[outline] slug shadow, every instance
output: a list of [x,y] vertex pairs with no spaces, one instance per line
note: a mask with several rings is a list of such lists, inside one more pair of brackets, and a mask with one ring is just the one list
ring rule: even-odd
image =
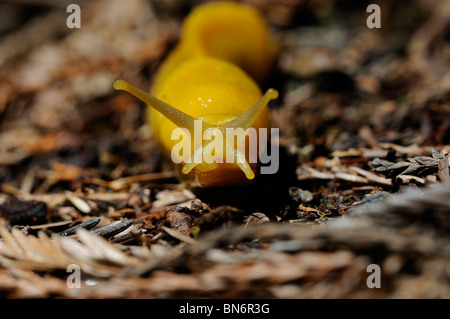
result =
[[261,212],[271,219],[274,219],[276,215],[283,211],[290,201],[289,188],[298,183],[295,172],[296,166],[296,162],[294,158],[288,155],[284,147],[280,146],[280,162],[278,173],[265,175],[259,174],[253,184],[242,186],[218,187],[206,189],[200,189],[194,190],[198,198],[212,207],[227,205],[243,210],[245,214],[251,214],[255,212]]

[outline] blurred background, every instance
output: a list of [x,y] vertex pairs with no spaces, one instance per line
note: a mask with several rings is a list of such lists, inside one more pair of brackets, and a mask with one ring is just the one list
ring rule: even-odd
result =
[[[161,170],[161,159],[143,119],[144,105],[130,96],[113,91],[112,82],[118,78],[125,78],[141,88],[149,88],[155,71],[178,39],[182,20],[193,7],[204,1],[162,0],[139,0],[77,1],[81,8],[81,29],[69,29],[66,25],[68,1],[34,0],[8,0],[0,2],[0,182],[20,183],[31,168],[39,179],[39,169],[49,169],[54,161],[91,169],[100,176],[111,178]],[[283,94],[272,107],[273,127],[280,127],[284,145],[301,160],[309,160],[336,150],[381,142],[405,145],[448,145],[450,120],[449,91],[450,86],[449,1],[426,0],[408,1],[375,1],[381,8],[381,29],[369,29],[366,25],[368,1],[350,0],[246,0],[245,2],[259,8],[269,22],[282,48],[278,62],[265,86],[273,86]],[[39,190],[46,192],[47,183]]]

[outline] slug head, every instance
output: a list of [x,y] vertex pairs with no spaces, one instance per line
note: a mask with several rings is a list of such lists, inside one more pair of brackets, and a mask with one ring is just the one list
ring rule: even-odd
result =
[[[201,131],[202,137],[206,135],[209,136],[209,141],[203,141],[201,146],[194,149],[188,160],[182,161],[184,162],[181,170],[183,174],[188,174],[195,168],[202,173],[206,173],[211,178],[218,178],[213,176],[214,172],[220,169],[220,167],[229,169],[237,165],[241,171],[243,171],[248,180],[252,180],[255,176],[254,172],[248,160],[248,152],[238,145],[245,145],[246,134],[237,135],[237,140],[233,138],[231,142],[226,138],[231,130],[244,132],[252,126],[266,107],[269,101],[278,97],[278,92],[273,89],[269,89],[255,104],[242,114],[236,118],[226,118],[215,115],[195,118],[183,112],[152,95],[135,87],[123,80],[116,80],[113,85],[116,90],[123,90],[128,92],[159,112],[180,128],[185,128],[190,134],[190,136],[195,136],[197,124],[197,135],[198,133],[198,124],[201,123]],[[210,150],[214,148],[214,157],[217,161],[205,161],[204,155],[204,150]],[[233,164],[230,164],[230,157],[232,158]]]

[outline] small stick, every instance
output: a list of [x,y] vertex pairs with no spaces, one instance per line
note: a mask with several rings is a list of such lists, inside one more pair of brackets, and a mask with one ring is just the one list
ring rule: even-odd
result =
[[109,238],[114,236],[115,235],[120,233],[128,228],[133,224],[133,220],[127,220],[125,221],[117,221],[110,224],[93,230],[92,233],[95,233],[100,235],[105,238]]
[[74,235],[77,229],[80,228],[90,229],[97,225],[100,221],[100,218],[98,217],[94,217],[96,218],[92,218],[84,222],[67,229],[59,234],[61,236],[67,236]]

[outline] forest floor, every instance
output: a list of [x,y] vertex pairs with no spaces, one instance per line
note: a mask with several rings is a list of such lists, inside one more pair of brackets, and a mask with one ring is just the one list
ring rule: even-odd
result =
[[[254,185],[194,192],[178,181],[159,152],[145,119],[145,106],[131,96],[112,90],[114,79],[123,78],[141,88],[150,87],[154,73],[178,40],[182,21],[191,8],[202,1],[158,0],[101,1],[78,1],[82,9],[82,28],[66,28],[68,1],[24,0],[2,2],[0,11],[0,295],[9,298],[373,298],[450,298],[450,161],[450,1],[377,1],[382,11],[380,30],[366,27],[368,1],[247,0],[266,16],[282,49],[277,64],[263,89],[275,87],[281,95],[271,106],[272,126],[280,128],[280,169],[277,174],[260,176]],[[79,265],[82,275],[81,288],[72,290],[67,284],[67,266]],[[370,290],[368,266],[374,264],[381,268],[381,288]]]

